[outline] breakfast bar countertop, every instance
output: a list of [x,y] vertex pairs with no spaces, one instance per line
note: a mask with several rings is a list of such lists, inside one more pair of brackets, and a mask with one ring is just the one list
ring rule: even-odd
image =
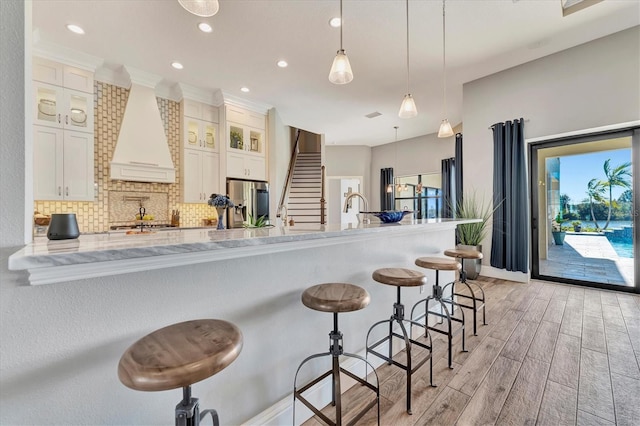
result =
[[337,244],[342,242],[384,237],[389,234],[427,232],[434,230],[455,228],[458,224],[473,222],[477,220],[437,219],[422,219],[390,224],[377,223],[371,224],[333,224],[325,225],[305,224],[283,227],[247,228],[218,230],[210,228],[165,230],[143,234],[127,234],[123,232],[82,235],[77,239],[52,241],[40,236],[9,257],[9,270],[28,270],[30,284],[45,284],[84,278],[110,275],[235,258]]

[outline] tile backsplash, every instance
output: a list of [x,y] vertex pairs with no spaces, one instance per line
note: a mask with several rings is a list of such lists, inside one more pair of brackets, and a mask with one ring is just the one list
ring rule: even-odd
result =
[[[166,218],[169,222],[171,210],[180,209],[181,226],[203,226],[203,219],[212,216],[216,216],[215,208],[201,204],[180,204],[181,196],[180,172],[176,173],[176,182],[172,184],[127,182],[111,180],[109,176],[109,165],[114,152],[129,93],[128,89],[96,81],[94,85],[94,106],[95,122],[94,145],[96,197],[95,202],[34,201],[34,209],[43,214],[75,212],[77,216],[80,232],[100,232],[108,230],[111,223],[119,221],[122,216],[131,216],[130,208],[135,203],[133,215],[138,208],[137,203],[128,202],[116,208],[117,203],[109,197],[119,197],[120,201],[125,193],[145,194],[144,196],[162,197],[164,210],[156,203],[150,208],[144,203],[148,211],[157,218]],[[156,97],[165,130],[172,159],[176,170],[180,171],[181,104],[178,102]]]

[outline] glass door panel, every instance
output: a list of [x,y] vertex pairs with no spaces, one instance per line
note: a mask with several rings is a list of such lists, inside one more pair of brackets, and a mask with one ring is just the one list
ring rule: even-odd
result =
[[531,146],[532,194],[532,225],[533,277],[563,282],[608,288],[623,287],[634,289],[635,285],[634,221],[634,195],[637,191],[633,184],[632,137],[628,132],[628,136],[616,135],[609,137],[602,136],[537,144]]

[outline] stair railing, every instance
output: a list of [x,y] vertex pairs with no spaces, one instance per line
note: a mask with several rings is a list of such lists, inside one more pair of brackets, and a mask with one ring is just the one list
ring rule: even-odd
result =
[[296,139],[293,147],[288,170],[287,175],[279,203],[276,213],[276,217],[281,217],[281,211],[285,204],[292,180],[295,166],[299,149],[298,145],[300,136],[300,129],[297,129],[296,135]]
[[325,224],[325,202],[326,204],[325,195],[325,165],[321,165],[321,187],[320,210],[320,224],[323,225]]

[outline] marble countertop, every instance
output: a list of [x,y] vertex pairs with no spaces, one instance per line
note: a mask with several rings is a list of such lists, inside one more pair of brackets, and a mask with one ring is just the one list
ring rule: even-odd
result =
[[143,235],[137,234],[129,235],[123,232],[83,235],[73,240],[50,241],[45,237],[36,237],[34,241],[9,257],[9,270],[29,270],[31,284],[63,281],[64,276],[70,272],[70,268],[77,267],[84,271],[78,277],[113,275],[113,268],[119,268],[120,273],[148,268],[173,266],[219,260],[251,255],[331,244],[357,239],[377,238],[388,233],[413,233],[454,227],[458,224],[472,222],[477,220],[432,219],[406,220],[399,223],[387,224],[331,224],[327,225],[297,224],[291,227],[277,227],[217,230],[212,228],[163,230]]

